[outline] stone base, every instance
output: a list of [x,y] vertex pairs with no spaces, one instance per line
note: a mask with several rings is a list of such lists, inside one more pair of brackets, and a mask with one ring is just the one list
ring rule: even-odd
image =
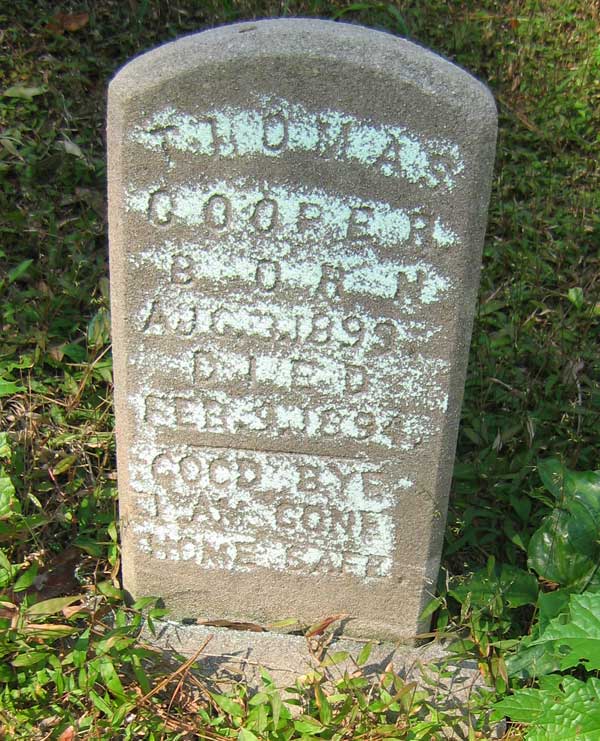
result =
[[[331,682],[342,677],[346,670],[350,675],[358,670],[356,660],[368,642],[342,637],[308,639],[302,636],[271,632],[257,632],[162,621],[156,623],[156,635],[152,637],[146,628],[143,638],[149,643],[165,651],[191,657],[197,654],[197,666],[204,679],[217,683],[220,692],[239,681],[254,689],[261,687],[260,669],[267,670],[277,687],[286,695],[285,689],[304,679],[309,682],[311,673],[325,670]],[[430,694],[432,704],[440,710],[455,710],[458,716],[467,716],[471,695],[485,684],[475,661],[457,661],[452,659],[445,644],[437,640],[417,647],[384,642],[372,642],[372,649],[366,664],[359,670],[368,678],[375,679],[383,672],[390,669],[407,681],[413,681]],[[347,651],[348,657],[342,661],[322,664],[324,657]],[[501,738],[501,728],[488,731],[487,738]],[[447,737],[461,738],[460,734]]]

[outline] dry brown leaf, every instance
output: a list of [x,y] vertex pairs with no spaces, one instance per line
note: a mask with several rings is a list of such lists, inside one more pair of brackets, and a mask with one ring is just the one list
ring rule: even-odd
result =
[[64,352],[62,351],[61,346],[51,347],[48,351],[50,357],[57,362],[61,362],[64,356]]
[[69,618],[78,613],[84,613],[91,614],[91,610],[87,607],[82,604],[77,605],[66,606],[61,610],[65,618]]
[[45,570],[38,575],[33,586],[28,590],[26,594],[35,594],[39,601],[68,594],[77,590],[80,585],[75,573],[77,566],[82,562],[82,552],[74,546],[70,546],[55,555],[50,559]]
[[18,607],[13,603],[2,599],[0,602],[0,618],[12,618],[15,613],[18,613]]
[[22,628],[27,634],[39,640],[66,637],[73,634],[77,630],[73,626],[50,623],[29,623]]
[[63,33],[64,31],[73,32],[79,30],[87,25],[89,21],[89,14],[84,12],[71,14],[59,12],[51,19],[47,26],[48,29],[56,33]]
[[75,737],[75,728],[72,726],[67,727],[59,736],[57,741],[72,741]]
[[206,621],[197,621],[198,624],[210,627],[221,627],[234,630],[258,632],[268,632],[265,628],[256,624],[248,622],[234,622],[226,620],[208,620]]
[[11,621],[10,626],[13,629],[17,627],[19,623],[20,615],[19,609],[16,604],[7,601],[0,597],[0,618],[8,619]]
[[306,635],[307,638],[322,634],[331,624],[335,622],[343,619],[349,616],[343,613],[328,617],[310,627]]

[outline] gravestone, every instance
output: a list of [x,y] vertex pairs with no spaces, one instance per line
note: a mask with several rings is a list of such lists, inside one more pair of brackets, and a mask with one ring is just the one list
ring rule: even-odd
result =
[[495,144],[496,112],[490,93],[467,73],[426,50],[390,35],[354,26],[314,20],[270,20],[218,28],[165,45],[128,63],[110,84],[108,125],[110,252],[118,465],[125,587],[135,596],[158,595],[176,616],[271,623],[290,616],[309,623],[327,615],[347,614],[344,629],[349,636],[409,639],[423,627],[418,615],[435,590],[478,281]]

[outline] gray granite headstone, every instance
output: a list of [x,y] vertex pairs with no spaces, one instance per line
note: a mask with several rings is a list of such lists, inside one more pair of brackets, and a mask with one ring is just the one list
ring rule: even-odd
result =
[[108,122],[110,247],[119,482],[125,587],[135,596],[158,594],[177,616],[273,622],[290,616],[309,623],[325,615],[347,613],[346,634],[409,640],[421,627],[418,616],[435,589],[481,258],[495,144],[496,112],[490,93],[467,73],[423,48],[386,34],[354,26],[314,20],[271,20],[224,27],[182,39],[140,56],[121,70],[110,85]]

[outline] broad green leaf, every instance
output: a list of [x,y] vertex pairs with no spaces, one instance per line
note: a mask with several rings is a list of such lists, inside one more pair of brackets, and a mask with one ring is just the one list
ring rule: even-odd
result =
[[87,333],[88,344],[93,347],[100,347],[110,342],[110,315],[106,308],[100,308],[88,324]]
[[364,666],[368,660],[370,656],[373,646],[373,644],[369,642],[362,648],[358,656],[357,661],[358,666]]
[[96,540],[84,535],[80,535],[73,540],[73,545],[83,550],[93,557],[101,558],[104,552],[102,547]]
[[5,587],[12,581],[17,570],[17,567],[10,562],[4,551],[0,549],[0,587]]
[[101,697],[93,690],[89,690],[89,696],[92,701],[97,708],[102,712],[111,720],[113,716],[113,711],[110,706],[105,699]]
[[301,733],[305,733],[314,735],[322,732],[327,729],[317,720],[310,716],[304,715],[293,721],[295,729]]
[[253,706],[268,703],[270,698],[268,692],[258,692],[248,701],[248,705]]
[[4,432],[0,432],[0,458],[7,460],[11,460],[12,452],[8,433]]
[[67,455],[60,460],[53,468],[53,472],[55,476],[61,475],[69,470],[74,466],[78,459],[78,455]]
[[547,459],[538,461],[537,467],[541,480],[545,487],[555,498],[559,503],[563,495],[565,486],[565,477],[568,471],[559,459]]
[[544,579],[572,589],[584,588],[595,573],[600,556],[600,547],[597,541],[597,533],[592,519],[574,516],[566,510],[557,508],[543,520],[542,525],[533,533],[528,546],[528,566],[537,572]]
[[8,282],[12,283],[18,280],[26,274],[29,268],[33,263],[33,259],[26,259],[21,262],[13,268],[8,272]]
[[251,709],[246,719],[246,729],[254,731],[262,738],[264,738],[263,734],[270,722],[269,715],[267,711],[267,706],[263,704],[252,708]]
[[554,652],[555,648],[554,644],[549,643],[543,646],[539,645],[531,645],[532,641],[527,637],[523,642],[518,651],[514,654],[506,656],[505,661],[507,672],[510,677],[520,677],[524,679],[542,676],[560,670],[560,657],[556,656]]
[[0,519],[8,519],[15,513],[20,513],[20,505],[18,501],[15,497],[15,489],[10,477],[5,474],[4,470],[0,467]]
[[37,576],[38,568],[36,563],[24,572],[18,578],[13,586],[13,590],[16,592],[23,591],[29,588],[34,582]]
[[73,595],[75,596],[59,597],[41,601],[27,608],[26,613],[27,617],[37,617],[55,614],[59,612],[65,607],[70,605],[82,599],[82,595]]
[[13,681],[14,677],[14,674],[9,665],[0,663],[0,683]]
[[80,344],[74,343],[69,343],[60,346],[60,351],[71,360],[76,363],[84,363],[87,359],[87,349]]
[[227,714],[233,717],[243,717],[245,713],[244,710],[236,700],[223,695],[210,693],[212,698],[218,706],[222,708]]
[[589,514],[594,520],[597,526],[600,526],[600,471],[588,471],[578,472],[570,471],[567,480],[567,485],[570,492],[570,498],[576,501],[581,505],[585,507]]
[[125,648],[135,643],[135,639],[119,633],[115,631],[114,633],[96,643],[96,650],[97,654],[107,653],[112,649],[116,647],[118,651],[122,651]]
[[11,661],[12,666],[17,667],[28,667],[46,661],[50,654],[46,651],[32,651],[28,650],[27,653],[19,654]]
[[[439,597],[435,597],[430,600],[421,613],[419,620],[424,620],[432,615],[443,603],[443,599]],[[356,662],[360,664],[360,662]]]
[[510,608],[516,608],[521,606],[535,603],[538,595],[538,585],[537,580],[534,575],[510,564],[504,564],[501,569],[499,583],[501,589]]
[[123,597],[123,591],[118,589],[109,581],[102,581],[97,584],[97,587],[100,592],[106,596],[112,599],[121,600]]
[[15,488],[9,476],[5,474],[4,470],[0,468],[0,495],[3,494],[11,496],[15,494]]
[[581,287],[573,287],[568,290],[567,296],[569,300],[577,309],[581,309],[585,302],[584,294]]
[[278,691],[274,690],[270,693],[271,706],[272,712],[273,727],[277,729],[283,705],[281,697]]
[[115,709],[111,723],[113,728],[122,727],[126,716],[136,707],[136,702],[123,702]]
[[266,688],[274,687],[274,681],[270,674],[264,667],[260,667],[259,670],[262,683]]
[[118,533],[117,526],[115,521],[111,521],[107,527],[107,531],[109,536],[113,542],[118,542]]
[[46,92],[46,88],[42,86],[34,87],[28,87],[21,85],[13,85],[5,90],[2,94],[3,96],[29,100],[34,97],[42,94]]
[[475,573],[467,580],[452,586],[448,593],[464,605],[468,599],[473,607],[487,607],[500,597],[512,608],[535,603],[537,598],[538,590],[537,580],[535,576],[515,566],[505,564],[501,568],[483,569]]
[[543,690],[526,688],[518,690],[511,696],[504,699],[494,705],[492,716],[493,720],[498,721],[506,716],[514,721],[522,723],[535,723],[542,715],[544,711],[544,702],[546,698]]
[[13,381],[0,378],[0,397],[11,396],[17,393],[20,393],[26,391],[25,387],[14,382]]
[[499,720],[506,715],[516,722],[528,724],[525,737],[526,741],[597,741],[600,737],[600,680],[591,677],[586,683],[572,677],[556,677],[555,686],[543,687],[539,689],[519,689],[510,697],[506,698],[495,704],[491,720]]
[[568,610],[569,599],[571,594],[568,590],[556,590],[556,591],[545,593],[540,593],[538,599],[538,606],[539,610],[538,617],[539,629],[543,631],[549,622],[560,614]]
[[106,657],[101,660],[99,666],[100,674],[105,685],[110,692],[117,697],[124,697],[125,695],[124,689],[111,660]]
[[327,698],[320,685],[315,685],[315,697],[319,710],[319,718],[322,724],[326,726],[330,724],[332,716],[332,710]]
[[259,741],[258,737],[250,731],[246,729],[242,728],[238,734],[237,741]]
[[80,635],[75,642],[73,650],[70,655],[74,665],[79,668],[85,665],[87,657],[90,640],[91,627],[87,627]]
[[552,620],[534,644],[540,645],[550,642],[555,642],[558,647],[561,658],[561,669],[565,670],[581,664],[589,671],[600,669],[600,593],[588,593],[572,596],[569,606],[569,616],[562,615]]
[[133,671],[138,682],[141,688],[143,693],[146,694],[151,691],[151,684],[149,679],[142,666],[138,664],[134,663],[133,667]]
[[561,507],[568,507],[568,501],[577,500],[590,509],[591,513],[597,517],[600,523],[600,471],[573,471],[567,468],[558,459],[549,459],[538,462],[538,471],[545,486],[555,497]]
[[344,662],[348,659],[349,655],[349,651],[338,651],[327,655],[321,663],[321,667],[327,667],[336,665]]
[[141,611],[150,606],[150,605],[154,605],[157,601],[157,597],[143,597],[136,601],[131,607],[132,610]]
[[12,573],[15,571],[16,567],[13,565],[4,551],[4,550],[0,549],[0,568],[4,570],[8,571]]

